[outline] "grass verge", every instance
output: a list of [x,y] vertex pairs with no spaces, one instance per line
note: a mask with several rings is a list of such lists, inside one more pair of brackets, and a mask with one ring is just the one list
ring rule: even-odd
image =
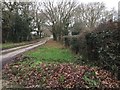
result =
[[43,39],[38,39],[30,41],[27,41],[16,43],[9,42],[0,44],[0,47],[2,47],[2,50],[7,49],[13,48],[16,47],[25,45],[35,43],[39,41],[41,41],[46,38],[41,38]]
[[7,49],[19,46],[24,45],[25,45],[25,42],[21,42],[23,43],[5,43],[1,45],[0,46],[2,46],[3,51],[5,49]]
[[43,46],[39,46],[41,47],[34,49],[36,50],[32,50],[26,53],[25,52],[25,56],[34,57],[35,61],[34,59],[34,63],[35,65],[40,63],[43,62],[51,62],[56,63],[54,62],[59,63],[70,63],[74,62],[74,56],[72,52],[68,49],[64,48],[61,44],[54,41],[50,41],[48,42]]

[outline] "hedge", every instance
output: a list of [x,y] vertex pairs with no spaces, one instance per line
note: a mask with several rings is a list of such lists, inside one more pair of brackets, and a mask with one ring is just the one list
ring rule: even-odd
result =
[[86,44],[87,46],[85,34],[87,33],[83,33],[79,35],[68,36],[64,36],[63,38],[63,42],[65,46],[70,48],[73,52],[77,54],[81,54],[82,56],[82,54],[87,55],[87,50],[86,52],[87,49],[87,47]]
[[104,69],[110,70],[114,73],[117,73],[120,68],[119,65],[120,67],[120,30],[104,30],[106,31],[102,31],[95,33],[97,32],[93,32],[87,35],[86,37],[87,41],[88,57],[89,60],[97,63],[97,65],[104,67]]
[[93,62],[94,63],[98,66],[111,71],[115,74],[117,73],[118,75],[119,80],[120,78],[120,73],[119,75],[120,71],[120,30],[116,29],[112,30],[103,30],[95,32],[96,31],[86,34],[88,33],[83,33],[79,35],[69,36],[67,36],[63,37],[63,39],[65,46],[70,47],[71,50],[77,54],[79,54],[83,57],[87,57],[85,58],[89,60],[89,62]]

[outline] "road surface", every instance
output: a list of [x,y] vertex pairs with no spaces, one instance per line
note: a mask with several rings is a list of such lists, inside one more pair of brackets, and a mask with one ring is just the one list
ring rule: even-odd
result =
[[15,57],[16,56],[22,53],[32,49],[41,45],[45,44],[50,38],[46,38],[45,40],[32,44],[27,45],[23,46],[10,49],[9,49],[5,51],[1,51],[4,52],[8,52],[2,55],[0,55],[0,57],[2,57],[1,61],[0,59],[0,64],[1,62],[3,67],[6,63],[7,63],[14,59]]

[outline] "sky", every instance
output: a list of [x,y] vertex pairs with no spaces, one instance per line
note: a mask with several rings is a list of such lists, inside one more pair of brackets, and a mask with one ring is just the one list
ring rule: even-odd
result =
[[[108,10],[109,8],[109,10],[114,7],[116,11],[117,10],[118,12],[118,3],[120,0],[74,0],[81,3],[82,1],[82,3],[95,2],[104,2]],[[63,1],[61,0],[51,0],[49,1],[54,1],[58,2],[59,1]],[[45,1],[43,0],[38,0],[41,1]]]
[[79,0],[77,1],[85,3],[92,2],[104,2],[108,10],[109,9],[110,9],[114,7],[117,11],[118,9],[118,3],[120,0]]
[[[73,0],[81,3],[82,1],[82,3],[95,2],[104,2],[108,10],[109,8],[109,10],[112,9],[114,6],[115,10],[119,11],[118,10],[118,3],[120,0]],[[46,0],[18,0],[21,1],[39,1],[37,2],[42,1],[48,1]],[[63,1],[61,0],[49,0],[52,1],[56,1],[54,2]]]

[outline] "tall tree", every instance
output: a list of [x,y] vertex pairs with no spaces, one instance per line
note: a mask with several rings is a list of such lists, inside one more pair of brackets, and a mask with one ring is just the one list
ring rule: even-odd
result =
[[44,8],[43,12],[45,15],[49,20],[48,22],[49,22],[52,27],[52,32],[54,40],[57,40],[59,38],[60,40],[60,37],[64,35],[68,35],[68,28],[71,22],[70,23],[70,18],[72,17],[74,9],[75,9],[76,5],[77,4],[73,1],[74,2],[66,1],[62,1],[55,4],[57,5],[53,5],[56,3],[50,1],[48,2],[44,2],[44,4],[45,10]]
[[9,41],[16,42],[24,41],[29,39],[30,35],[30,23],[31,19],[29,13],[29,8],[31,4],[30,2],[3,2],[3,6],[2,11],[3,11],[2,24],[3,28],[2,26],[2,32],[3,42]]
[[76,9],[76,13],[75,11],[76,16],[74,17],[77,17],[80,22],[81,20],[83,24],[84,22],[85,27],[90,30],[94,30],[102,21],[106,21],[111,19],[112,18],[111,15],[114,15],[115,11],[114,9],[109,11],[110,10],[107,10],[104,3],[97,2],[93,2],[91,3],[85,4],[81,3]]
[[82,21],[86,26],[87,27],[90,29],[94,29],[95,28],[97,23],[101,17],[102,14],[105,8],[105,7],[104,3],[96,2],[94,3],[83,4],[83,3],[78,6],[77,11],[77,12],[79,16]]

